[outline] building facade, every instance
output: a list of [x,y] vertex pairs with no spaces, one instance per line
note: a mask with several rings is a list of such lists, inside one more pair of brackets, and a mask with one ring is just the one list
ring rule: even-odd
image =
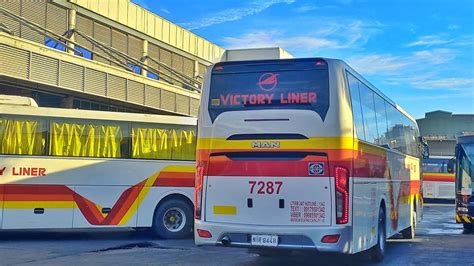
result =
[[222,57],[224,49],[186,30],[127,0],[0,0],[0,94],[20,95],[34,98],[40,106],[115,111],[144,112],[151,113],[196,116],[198,111],[200,86],[207,66]]
[[474,134],[474,114],[454,114],[450,112],[442,111],[441,110],[426,113],[424,118],[418,119],[417,120],[421,135],[424,136],[427,141],[430,148],[430,156],[454,156],[454,150],[458,136]]

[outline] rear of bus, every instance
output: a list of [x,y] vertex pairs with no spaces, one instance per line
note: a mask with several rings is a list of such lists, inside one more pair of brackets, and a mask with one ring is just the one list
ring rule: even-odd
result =
[[335,66],[342,64],[339,60],[310,59],[279,60],[231,62],[217,63],[209,72],[204,87],[198,126],[198,142],[195,205],[195,241],[197,245],[218,245],[242,247],[271,247],[293,249],[312,249],[350,253],[351,225],[349,168],[351,169],[353,143],[351,115],[346,94],[340,92],[339,82],[344,80],[343,71],[336,71]]

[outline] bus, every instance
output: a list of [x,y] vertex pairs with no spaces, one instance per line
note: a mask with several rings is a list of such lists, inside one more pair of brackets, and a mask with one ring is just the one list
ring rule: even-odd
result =
[[431,156],[428,158],[423,158],[422,163],[423,187],[423,198],[426,200],[455,200],[455,178],[454,173],[448,173],[448,162],[453,157],[445,156]]
[[353,254],[367,250],[374,262],[382,260],[386,246],[386,239],[400,233],[405,238],[414,238],[416,222],[421,219],[422,209],[419,133],[415,120],[341,60],[317,58],[222,62],[215,64],[209,69],[203,89],[198,124],[197,159],[195,199],[195,244],[200,245],[214,245],[249,248],[259,254],[278,253],[283,250],[312,250]]
[[196,119],[184,117],[37,107],[11,103],[0,105],[0,231],[12,229],[108,228],[124,227],[137,228],[151,228],[152,232],[162,238],[192,237],[194,179],[195,173]]
[[474,193],[473,189],[474,177],[474,135],[470,135],[466,136],[459,136],[455,150],[456,161],[451,160],[449,168],[450,172],[455,173],[455,187],[456,197],[455,201],[456,211],[456,222],[463,224],[464,229],[469,230],[473,229],[474,217]]

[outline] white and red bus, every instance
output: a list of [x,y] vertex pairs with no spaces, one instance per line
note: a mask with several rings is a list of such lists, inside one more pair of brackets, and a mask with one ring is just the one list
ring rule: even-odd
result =
[[406,238],[414,238],[416,222],[421,218],[422,200],[420,189],[420,152],[418,140],[419,133],[415,120],[341,60],[312,58],[303,59],[247,61],[216,63],[208,72],[203,91],[198,124],[197,167],[195,202],[195,244],[200,245],[217,245],[250,248],[257,252],[276,250],[314,250],[352,254],[370,249],[373,260],[381,260],[385,251],[385,240],[399,233]]
[[165,238],[178,238],[192,235],[196,135],[196,119],[183,117],[48,108],[0,104],[0,229],[86,228],[103,227],[130,227],[135,228],[150,227],[159,236]]
[[441,156],[431,156],[428,158],[423,158],[422,162],[423,182],[423,198],[426,200],[455,200],[455,177],[454,173],[448,173],[448,162],[453,157]]

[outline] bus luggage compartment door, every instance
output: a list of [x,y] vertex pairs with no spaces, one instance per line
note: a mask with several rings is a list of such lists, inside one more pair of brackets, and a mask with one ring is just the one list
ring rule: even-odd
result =
[[331,225],[331,187],[326,156],[316,156],[312,155],[296,160],[235,160],[225,156],[210,157],[206,186],[205,203],[205,221],[216,222],[259,225]]

